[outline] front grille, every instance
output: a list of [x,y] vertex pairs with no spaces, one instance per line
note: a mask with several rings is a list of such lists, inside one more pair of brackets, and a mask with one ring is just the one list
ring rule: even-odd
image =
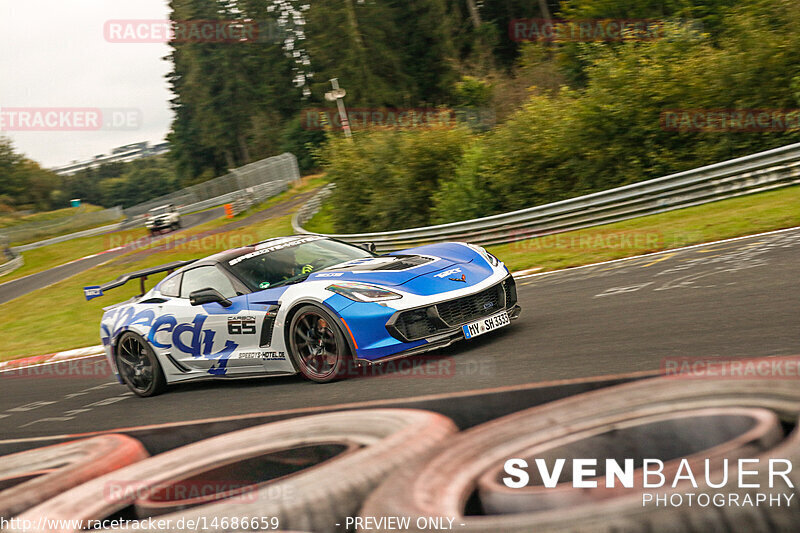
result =
[[436,305],[440,317],[444,322],[453,327],[496,313],[504,307],[504,289],[503,284],[499,284],[479,293]]
[[439,324],[428,316],[427,308],[424,308],[405,312],[400,314],[394,326],[403,337],[410,340],[423,338],[437,333],[440,329],[444,329],[443,325]]
[[387,325],[388,330],[394,337],[406,342],[421,339],[445,332],[472,321],[494,314],[505,308],[509,308],[516,304],[516,288],[513,279],[509,278],[479,293],[427,307],[405,311],[395,315],[396,318]]

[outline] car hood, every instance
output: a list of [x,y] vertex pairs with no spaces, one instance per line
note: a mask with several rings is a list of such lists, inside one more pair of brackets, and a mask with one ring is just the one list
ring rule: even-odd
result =
[[403,286],[404,290],[415,293],[428,294],[461,288],[479,283],[492,274],[492,269],[480,255],[467,247],[459,246],[450,248],[432,245],[374,258],[360,259],[334,266],[309,276],[308,281],[353,281],[388,286]]

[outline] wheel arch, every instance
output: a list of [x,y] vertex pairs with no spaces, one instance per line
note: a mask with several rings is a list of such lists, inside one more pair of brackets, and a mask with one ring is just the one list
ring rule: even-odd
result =
[[117,352],[116,352],[119,341],[124,334],[129,333],[134,333],[143,339],[151,348],[156,354],[155,349],[147,338],[148,332],[130,326],[126,326],[121,328],[108,339],[112,357],[116,361]]
[[312,305],[323,309],[330,314],[335,320],[335,322],[347,344],[349,357],[353,362],[357,362],[357,356],[355,344],[347,326],[346,328],[343,319],[336,311],[323,301],[318,300],[311,298],[301,298],[292,302],[284,318],[283,336],[287,352],[291,350],[290,346],[289,331],[291,322],[295,314],[305,305]]

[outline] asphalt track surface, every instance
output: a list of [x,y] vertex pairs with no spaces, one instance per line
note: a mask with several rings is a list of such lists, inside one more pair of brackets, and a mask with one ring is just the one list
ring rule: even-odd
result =
[[[62,265],[57,267],[8,282],[0,284],[0,304],[7,302],[31,292],[63,280],[131,251],[126,249],[121,249],[92,256]],[[182,225],[185,230],[221,217],[224,213],[224,208],[220,207],[200,212],[189,214],[182,217]]]
[[382,376],[353,378],[325,385],[314,384],[297,377],[188,384],[171,388],[165,395],[149,399],[138,399],[110,379],[104,362],[97,358],[39,368],[33,375],[25,372],[0,373],[0,440],[50,436],[267,411],[460,391],[549,380],[655,370],[672,358],[718,356],[736,358],[800,354],[800,283],[800,229],[787,231],[611,263],[523,278],[518,281],[522,316],[512,326],[472,341],[464,341],[422,359],[418,373],[388,368]]

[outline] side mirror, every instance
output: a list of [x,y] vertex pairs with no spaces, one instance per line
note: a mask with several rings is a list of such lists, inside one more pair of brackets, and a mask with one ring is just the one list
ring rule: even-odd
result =
[[198,290],[191,293],[189,298],[191,306],[198,306],[216,302],[226,308],[231,306],[232,302],[226,298],[216,290],[212,288],[206,288],[204,289]]
[[372,253],[376,253],[376,246],[374,242],[369,242],[365,243],[360,243],[356,246],[358,246]]

